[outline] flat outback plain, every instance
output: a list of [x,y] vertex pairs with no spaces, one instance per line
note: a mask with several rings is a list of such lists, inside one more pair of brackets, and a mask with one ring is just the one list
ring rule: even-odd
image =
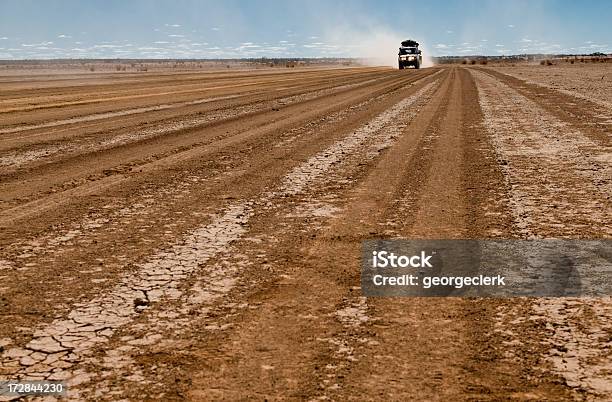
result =
[[558,63],[552,65],[442,65],[416,70],[364,67],[321,67],[114,71],[55,69],[0,69],[0,378],[65,380],[72,399],[244,400],[248,399],[353,400],[609,400],[612,390],[612,300],[608,298],[364,298],[360,289],[361,240],[374,238],[451,239],[612,238],[612,63]]

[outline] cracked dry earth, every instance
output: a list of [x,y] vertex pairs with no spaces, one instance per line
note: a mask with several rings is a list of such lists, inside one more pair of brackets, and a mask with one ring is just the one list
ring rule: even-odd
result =
[[604,104],[487,68],[448,67],[401,71],[371,68],[168,74],[108,74],[92,83],[77,75],[35,80],[0,79],[0,379],[65,380],[71,400],[555,400],[608,400],[612,392],[612,301],[608,298],[505,299],[415,298],[362,298],[359,284],[361,240],[372,238],[610,238],[612,153],[610,147],[611,110]]

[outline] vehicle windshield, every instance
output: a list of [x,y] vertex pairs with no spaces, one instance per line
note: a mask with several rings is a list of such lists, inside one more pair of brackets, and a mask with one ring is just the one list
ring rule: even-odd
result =
[[400,55],[413,54],[417,54],[417,49],[415,48],[401,48],[399,49]]

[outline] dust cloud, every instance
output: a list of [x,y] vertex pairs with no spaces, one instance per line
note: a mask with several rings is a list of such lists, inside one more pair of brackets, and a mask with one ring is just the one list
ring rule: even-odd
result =
[[408,39],[413,39],[419,42],[423,57],[423,62],[422,67],[429,67],[433,66],[431,55],[427,48],[426,41],[416,35],[409,33],[398,33],[382,27],[372,27],[358,31],[349,27],[337,27],[327,31],[324,41],[340,49],[345,56],[357,58],[364,64],[371,66],[388,66],[398,68],[397,57],[398,49],[402,41]]

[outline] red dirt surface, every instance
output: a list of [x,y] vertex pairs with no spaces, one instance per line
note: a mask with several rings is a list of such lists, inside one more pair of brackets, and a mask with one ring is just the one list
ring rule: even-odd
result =
[[360,293],[360,241],[370,238],[609,238],[612,234],[610,129],[612,113],[607,105],[505,74],[503,69],[452,66],[408,71],[367,68],[121,74],[22,76],[0,77],[0,379],[66,380],[70,399],[248,400],[252,399],[343,400],[606,400],[612,393],[612,301],[608,298],[575,299],[365,298]]

